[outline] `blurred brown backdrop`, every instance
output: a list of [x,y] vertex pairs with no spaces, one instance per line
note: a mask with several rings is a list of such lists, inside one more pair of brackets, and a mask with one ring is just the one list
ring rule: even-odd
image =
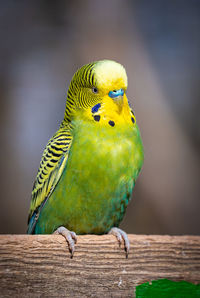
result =
[[128,207],[126,216],[121,226],[128,232],[141,233],[198,234],[200,230],[199,210],[200,206],[200,157],[199,153],[200,145],[200,97],[200,1],[166,0],[141,1],[113,0],[108,1],[87,0],[63,1],[44,0],[14,1],[0,1],[0,34],[1,38],[0,49],[0,136],[1,140],[0,169],[0,233],[25,233],[31,190],[43,150],[48,140],[58,128],[64,114],[66,91],[72,76],[78,67],[89,62],[106,58],[116,60],[125,66],[129,80],[128,97],[135,111],[142,135],[145,149],[145,163],[135,188],[132,201]]

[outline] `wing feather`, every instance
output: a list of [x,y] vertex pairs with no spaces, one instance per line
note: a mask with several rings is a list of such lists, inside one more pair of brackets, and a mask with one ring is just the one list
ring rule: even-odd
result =
[[72,136],[69,129],[62,129],[60,128],[57,132],[49,141],[44,151],[33,187],[31,201],[29,216],[28,221],[29,226],[28,229],[28,234],[33,233],[40,212],[44,205],[55,188],[62,174],[64,168],[67,162],[69,150],[72,142]]

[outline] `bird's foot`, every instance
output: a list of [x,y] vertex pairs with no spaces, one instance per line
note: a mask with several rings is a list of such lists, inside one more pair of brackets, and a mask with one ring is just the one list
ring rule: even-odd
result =
[[64,227],[62,226],[58,228],[53,234],[59,234],[63,236],[66,240],[68,244],[69,251],[71,255],[71,257],[72,259],[75,251],[75,245],[77,242],[77,237],[75,232],[71,231],[70,231]]
[[121,245],[123,241],[124,244],[124,249],[126,254],[126,258],[128,258],[129,251],[130,247],[130,243],[127,235],[124,231],[116,227],[115,227],[111,228],[111,229],[108,234],[110,234],[114,235],[117,239],[119,244],[119,248]]

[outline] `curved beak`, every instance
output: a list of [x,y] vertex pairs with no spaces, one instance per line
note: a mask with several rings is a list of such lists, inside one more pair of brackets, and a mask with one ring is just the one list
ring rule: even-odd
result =
[[111,91],[108,93],[109,97],[111,97],[117,104],[121,105],[123,101],[124,89],[118,89],[120,90],[115,90]]

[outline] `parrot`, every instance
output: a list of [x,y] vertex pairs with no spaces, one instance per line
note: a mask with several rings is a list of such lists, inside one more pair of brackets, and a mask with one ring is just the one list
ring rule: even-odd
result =
[[68,88],[64,118],[58,130],[49,141],[44,150],[31,194],[31,199],[28,220],[28,234],[59,234],[63,236],[67,243],[71,258],[74,254],[77,241],[77,235],[92,234],[100,235],[105,234],[114,235],[121,246],[122,243],[127,258],[130,248],[130,243],[127,235],[119,226],[125,214],[126,209],[131,197],[134,186],[143,164],[144,156],[143,144],[135,115],[129,104],[126,93],[127,93],[128,80],[125,68],[119,63],[112,60],[101,60],[84,65],[78,69],[73,76]]

